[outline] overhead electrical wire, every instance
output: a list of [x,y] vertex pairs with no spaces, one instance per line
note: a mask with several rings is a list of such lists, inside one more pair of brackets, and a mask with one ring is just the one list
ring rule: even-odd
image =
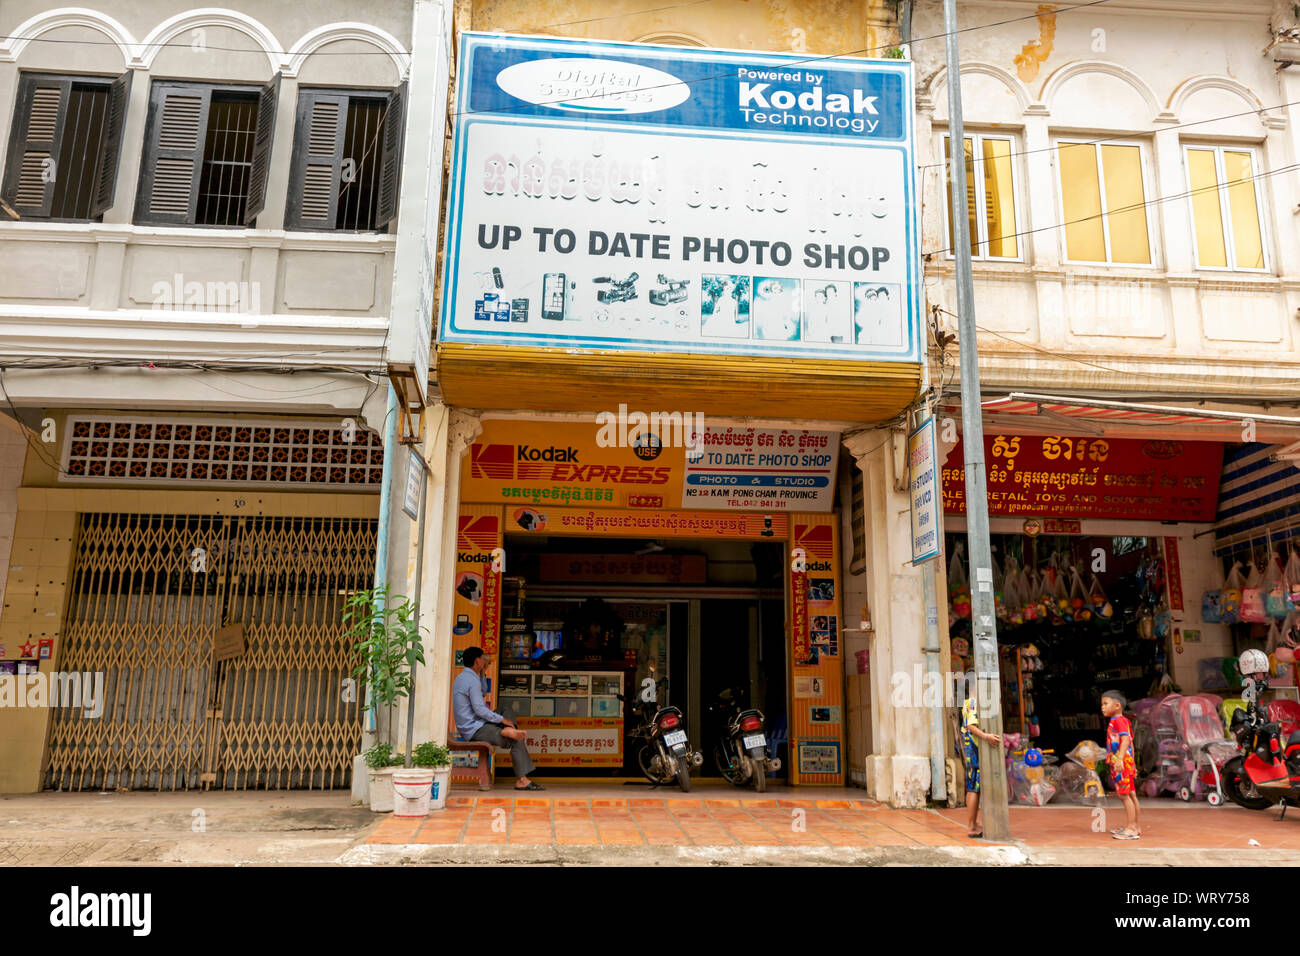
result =
[[[1163,131],[1180,129],[1247,116],[1256,116],[1271,110],[1279,110],[1300,105],[1300,101],[1292,101],[1261,108],[1176,124],[1167,124],[1157,128],[1117,134],[1100,139],[1084,141],[1073,141],[1064,144],[1060,143],[1045,147],[1015,151],[994,157],[995,161],[1040,153],[1057,151],[1063,146],[1098,145],[1128,139],[1149,137]],[[968,169],[990,161],[981,156],[974,156],[964,162]],[[949,167],[949,162],[923,164],[917,166],[918,171]],[[975,135],[980,135],[978,128]]]
[[[989,237],[981,243],[1022,237],[1075,224],[1135,211],[1167,202],[1188,198],[1204,192],[1215,191],[1235,185],[1248,184],[1280,174],[1300,170],[1300,163],[1281,167],[1230,183],[1218,183],[1152,199],[1109,210],[1096,214],[1012,233]],[[953,252],[953,246],[945,248],[923,251],[923,256],[930,256]],[[1126,263],[1104,263],[1111,266],[1122,266]],[[1149,263],[1140,263],[1135,265],[1149,265]]]

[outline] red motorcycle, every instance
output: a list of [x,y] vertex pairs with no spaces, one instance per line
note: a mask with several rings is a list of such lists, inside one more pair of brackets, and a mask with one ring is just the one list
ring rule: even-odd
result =
[[1226,796],[1235,803],[1248,809],[1266,809],[1275,805],[1280,806],[1279,821],[1283,818],[1288,806],[1300,806],[1300,730],[1293,732],[1284,744],[1279,722],[1269,720],[1266,709],[1259,701],[1259,697],[1267,687],[1267,680],[1256,678],[1247,709],[1234,712],[1231,722],[1231,730],[1242,753],[1225,763],[1221,772],[1222,788]]

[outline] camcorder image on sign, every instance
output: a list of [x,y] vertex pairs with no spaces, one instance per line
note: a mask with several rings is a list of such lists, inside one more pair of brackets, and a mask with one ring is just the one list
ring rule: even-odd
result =
[[910,61],[815,57],[463,33],[460,71],[440,340],[446,342],[919,362],[921,349],[917,210],[913,155],[912,68]]

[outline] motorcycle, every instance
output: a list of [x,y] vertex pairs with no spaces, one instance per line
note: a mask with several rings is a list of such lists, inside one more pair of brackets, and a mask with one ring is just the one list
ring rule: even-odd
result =
[[1241,754],[1229,760],[1221,770],[1222,789],[1228,798],[1244,808],[1261,810],[1280,804],[1279,821],[1283,818],[1288,806],[1300,806],[1300,730],[1294,732],[1283,747],[1280,724],[1268,720],[1266,709],[1258,698],[1267,687],[1266,679],[1255,679],[1250,689],[1247,709],[1235,711],[1231,721],[1231,731],[1241,750]]
[[675,779],[682,792],[690,792],[691,786],[690,776],[691,768],[703,765],[703,754],[691,749],[686,733],[684,717],[679,709],[670,705],[658,706],[658,692],[668,684],[667,678],[654,679],[654,671],[651,667],[650,674],[632,708],[640,721],[632,735],[642,742],[637,759],[641,771],[653,785],[671,784]]
[[729,688],[722,691],[712,708],[722,716],[724,732],[714,751],[715,763],[721,775],[734,786],[744,786],[751,782],[758,793],[766,792],[766,774],[778,771],[781,766],[780,760],[768,755],[763,713],[759,710],[742,708],[739,701],[742,691],[737,688]]

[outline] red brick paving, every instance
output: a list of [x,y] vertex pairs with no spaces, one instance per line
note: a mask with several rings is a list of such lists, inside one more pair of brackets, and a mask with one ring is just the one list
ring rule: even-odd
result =
[[[384,818],[365,841],[374,844],[443,844],[724,846],[907,847],[981,845],[965,838],[965,810],[894,810],[866,800],[764,799],[755,795],[751,798],[450,797],[446,808],[421,819]],[[1180,849],[1246,848],[1254,838],[1264,849],[1300,850],[1300,811],[1294,810],[1280,823],[1272,811],[1256,812],[1233,807],[1142,807],[1144,835],[1140,841],[1126,841],[1123,846]],[[1101,847],[1117,845],[1108,830],[1125,822],[1121,809],[1108,808],[1100,818],[1088,807],[1012,808],[1010,814],[1013,841],[1034,847]]]

